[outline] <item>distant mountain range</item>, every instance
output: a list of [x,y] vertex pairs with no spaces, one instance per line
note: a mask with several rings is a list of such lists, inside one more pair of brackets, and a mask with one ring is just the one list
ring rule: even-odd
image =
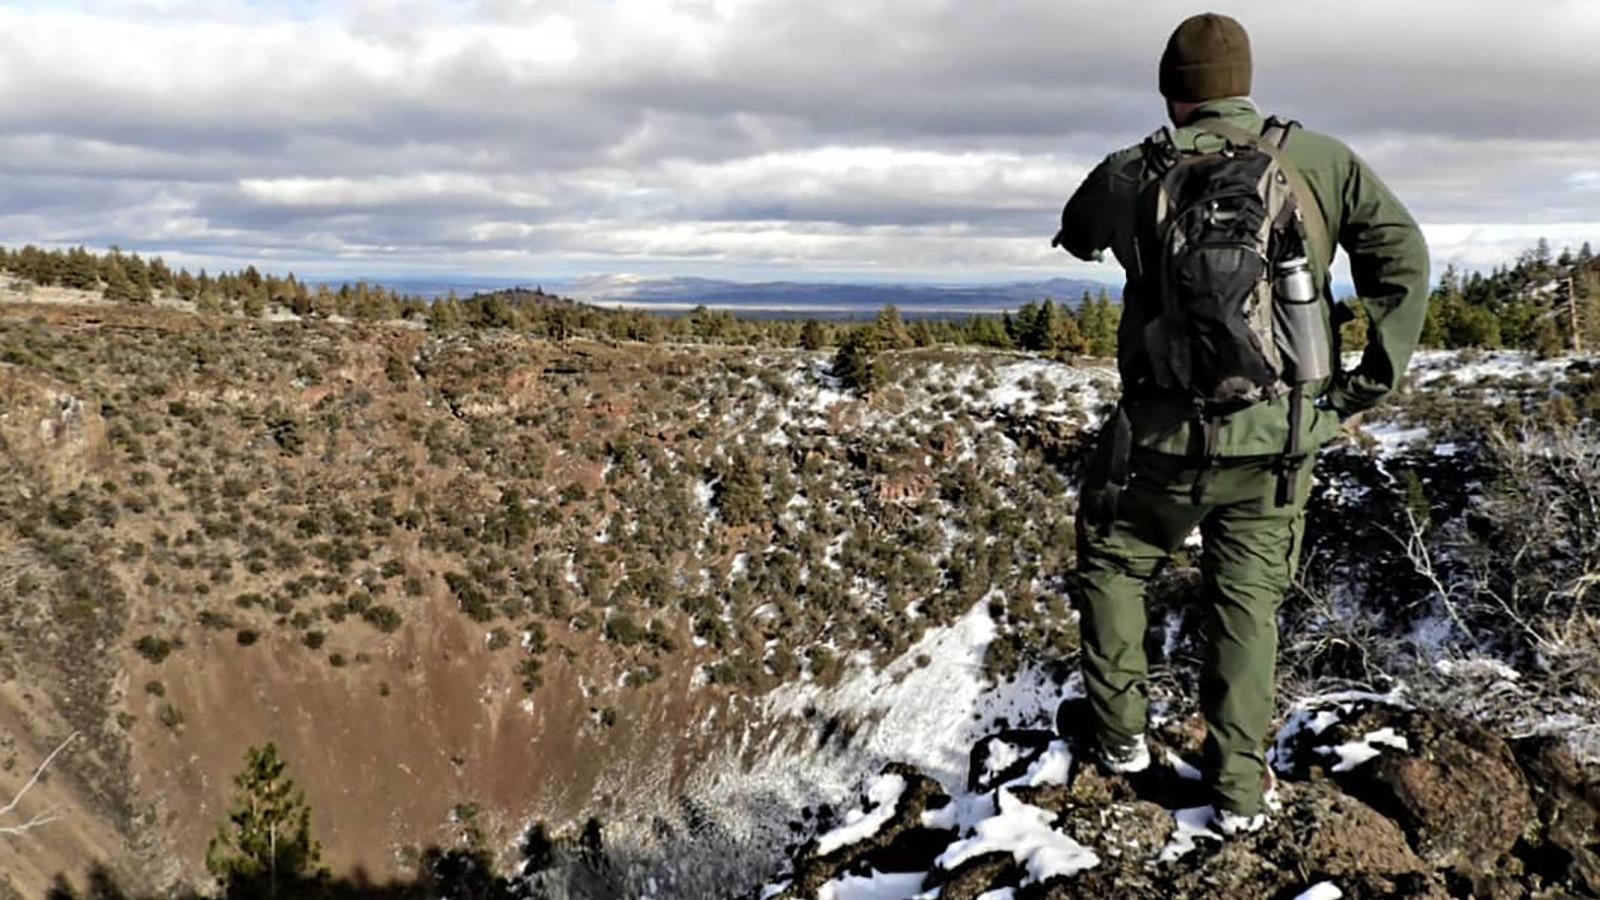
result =
[[699,278],[639,278],[627,276],[600,276],[579,279],[551,288],[582,301],[598,305],[673,311],[692,309],[697,306],[731,310],[744,317],[793,317],[866,318],[891,303],[907,318],[941,318],[1013,310],[1030,301],[1047,298],[1075,304],[1086,291],[1108,290],[1113,298],[1120,297],[1120,288],[1086,280],[1060,278],[1033,282],[969,285],[902,284],[834,284],[778,281],[746,283]]

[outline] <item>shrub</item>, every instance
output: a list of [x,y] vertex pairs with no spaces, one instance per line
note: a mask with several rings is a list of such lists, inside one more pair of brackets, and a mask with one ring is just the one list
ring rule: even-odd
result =
[[168,730],[179,731],[185,723],[185,716],[178,708],[169,703],[163,703],[158,713],[158,719]]
[[533,694],[542,684],[542,660],[534,655],[520,661],[517,668],[517,673],[521,678],[521,683],[525,692]]
[[170,639],[157,637],[153,635],[144,635],[134,642],[134,648],[148,661],[153,664],[158,664],[165,660],[172,652],[180,646],[179,642]]
[[363,619],[381,632],[386,633],[392,633],[400,628],[403,620],[401,614],[393,607],[386,604],[378,604],[365,609],[361,614]]

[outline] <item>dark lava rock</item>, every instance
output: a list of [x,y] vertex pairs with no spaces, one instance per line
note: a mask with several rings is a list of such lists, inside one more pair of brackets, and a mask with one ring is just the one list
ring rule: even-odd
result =
[[[1521,898],[1600,897],[1600,772],[1579,766],[1560,739],[1529,739],[1510,744],[1478,725],[1434,711],[1412,710],[1371,700],[1338,701],[1339,719],[1319,734],[1301,733],[1280,746],[1281,763],[1294,777],[1279,784],[1280,808],[1261,832],[1222,841],[1199,837],[1193,850],[1174,862],[1157,862],[1175,829],[1173,810],[1204,805],[1203,785],[1180,777],[1167,755],[1191,756],[1199,741],[1190,721],[1151,734],[1155,763],[1147,773],[1121,777],[1075,762],[1069,783],[1005,787],[1017,800],[1054,814],[1053,828],[1097,854],[1100,865],[1072,875],[1029,884],[1025,870],[1008,852],[985,853],[945,873],[933,863],[960,834],[923,827],[921,813],[951,802],[935,783],[906,766],[887,767],[908,783],[892,818],[876,835],[824,857],[815,856],[815,839],[802,852],[783,900],[812,899],[822,885],[844,873],[927,871],[924,889],[941,888],[943,900],[972,900],[998,888],[1014,888],[1016,900],[1064,900],[1069,897],[1293,899],[1317,883],[1331,882],[1348,898]],[[1025,774],[1057,737],[1048,731],[1008,731],[986,737],[972,749],[968,779],[974,793],[993,795],[1000,785]],[[1388,728],[1405,740],[1408,750],[1378,742],[1380,754],[1344,772],[1331,771],[1339,757],[1326,750]],[[1079,710],[1063,703],[1062,715],[1073,722]]]
[[970,751],[967,782],[967,791],[972,792],[987,791],[1025,774],[1030,766],[1040,757],[1057,738],[1053,731],[1010,729],[986,736],[978,741]]
[[940,895],[941,900],[974,900],[985,893],[1004,887],[1014,887],[1020,883],[1025,873],[1010,853],[988,853],[967,860],[948,873],[943,873],[938,870],[931,872],[925,887],[943,886]]
[[1539,831],[1528,843],[1523,855],[1529,868],[1547,881],[1564,885],[1575,892],[1600,897],[1600,773],[1580,766],[1563,739],[1556,737],[1536,737],[1514,742],[1514,752],[1529,781],[1539,820]]
[[921,871],[932,867],[933,860],[958,836],[954,831],[924,828],[921,821],[924,811],[942,808],[951,800],[938,783],[911,766],[900,763],[891,763],[882,770],[882,775],[897,775],[905,779],[905,786],[889,819],[871,835],[826,854],[817,855],[819,840],[813,837],[801,850],[788,886],[768,900],[800,900],[813,897],[824,884],[847,872],[863,872],[869,869],[885,872]]
[[[1536,822],[1536,812],[1526,780],[1508,743],[1479,725],[1432,711],[1408,709],[1380,703],[1363,704],[1358,711],[1314,738],[1304,736],[1291,743],[1289,764],[1297,770],[1327,775],[1345,792],[1363,801],[1401,826],[1415,851],[1428,864],[1474,882],[1498,874],[1519,839]],[[1387,728],[1406,739],[1409,751],[1383,749],[1380,755],[1345,772],[1331,772],[1333,758],[1315,748],[1362,740],[1365,735]]]

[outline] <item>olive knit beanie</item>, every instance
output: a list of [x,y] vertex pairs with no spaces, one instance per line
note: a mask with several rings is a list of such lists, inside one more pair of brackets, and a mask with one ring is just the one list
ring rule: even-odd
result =
[[1219,98],[1249,95],[1251,87],[1251,54],[1248,35],[1240,23],[1228,16],[1212,13],[1191,16],[1180,24],[1170,37],[1160,63],[1160,92],[1171,101],[1200,102]]

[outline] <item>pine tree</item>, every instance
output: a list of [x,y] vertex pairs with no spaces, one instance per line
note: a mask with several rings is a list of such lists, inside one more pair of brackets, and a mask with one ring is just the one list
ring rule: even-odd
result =
[[224,311],[216,285],[207,279],[199,283],[195,297],[196,310],[204,316],[219,316]]
[[1552,257],[1552,249],[1549,240],[1544,237],[1540,237],[1534,249],[1533,254],[1534,262],[1542,267],[1547,266],[1551,263]]
[[1049,336],[1049,344],[1055,354],[1083,354],[1088,352],[1089,346],[1076,318],[1067,311],[1057,311],[1053,326]]
[[430,329],[438,331],[450,331],[459,327],[462,321],[459,302],[453,289],[444,300],[436,300],[430,306],[428,312],[428,322]]
[[1023,335],[1022,345],[1025,349],[1047,353],[1054,352],[1057,348],[1056,341],[1060,331],[1059,314],[1052,299],[1046,299],[1037,308]]
[[134,290],[132,302],[144,305],[148,305],[154,302],[155,294],[147,267],[141,265],[130,274]]
[[1092,298],[1086,293],[1078,314],[1080,328],[1088,345],[1087,353],[1095,357],[1108,358],[1116,356],[1117,338],[1120,308],[1111,301],[1109,293],[1102,288],[1097,297]]
[[150,283],[154,291],[159,294],[165,294],[172,291],[174,284],[174,276],[170,268],[165,262],[163,258],[158,256],[152,259],[149,264]]
[[247,749],[243,769],[234,779],[235,792],[227,817],[206,849],[206,869],[219,881],[227,900],[268,900],[313,896],[328,874],[321,866],[321,848],[310,832],[310,810],[303,793],[289,776],[273,742]]

